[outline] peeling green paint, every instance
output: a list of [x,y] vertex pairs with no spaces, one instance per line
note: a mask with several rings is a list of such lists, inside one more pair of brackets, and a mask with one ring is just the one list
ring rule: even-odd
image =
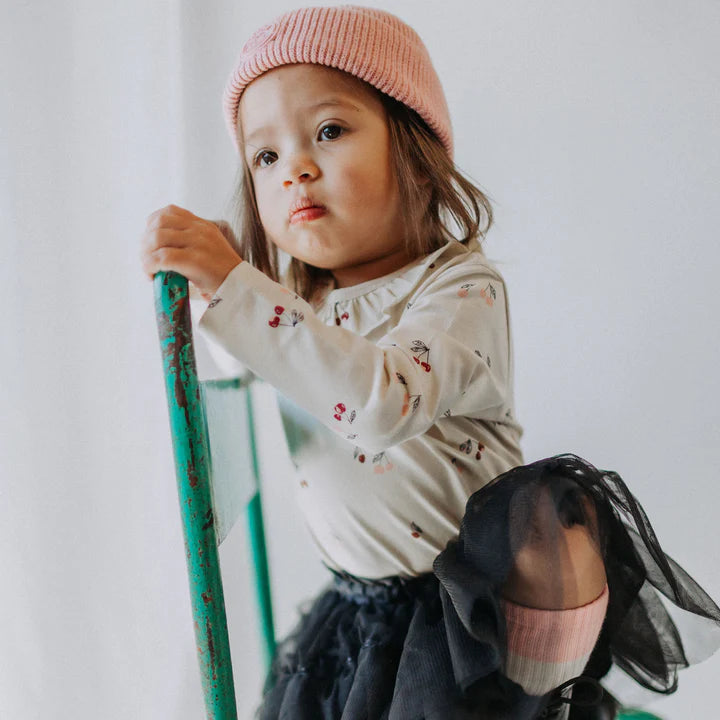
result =
[[154,279],[156,315],[161,346],[175,462],[179,502],[182,520],[196,642],[208,720],[237,720],[237,714],[223,592],[211,499],[209,446],[193,347],[187,280],[178,274],[159,272]]

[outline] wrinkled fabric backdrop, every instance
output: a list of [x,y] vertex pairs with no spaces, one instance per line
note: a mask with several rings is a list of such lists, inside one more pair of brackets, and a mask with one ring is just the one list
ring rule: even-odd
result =
[[[4,313],[0,357],[0,717],[22,720],[195,720],[203,715],[151,285],[139,271],[138,246],[148,213],[172,202],[214,220],[227,215],[237,161],[221,115],[221,92],[233,61],[250,32],[298,2],[62,1],[51,3],[4,3],[0,11],[2,99],[0,107],[0,296]],[[527,462],[568,450],[623,476],[650,514],[663,546],[716,598],[720,598],[720,566],[717,562],[720,448],[718,273],[720,266],[718,179],[720,175],[720,6],[710,0],[676,4],[646,0],[555,3],[388,0],[379,4],[407,20],[424,37],[446,89],[456,132],[458,164],[490,194],[498,218],[485,247],[508,280],[516,351],[517,405]],[[290,470],[269,388],[257,389],[269,549],[279,635],[295,622],[297,605],[328,580],[287,491]],[[238,525],[221,548],[240,718],[249,719],[258,697],[261,673],[244,525]],[[669,720],[713,716],[720,656],[684,673],[678,694],[650,706]]]

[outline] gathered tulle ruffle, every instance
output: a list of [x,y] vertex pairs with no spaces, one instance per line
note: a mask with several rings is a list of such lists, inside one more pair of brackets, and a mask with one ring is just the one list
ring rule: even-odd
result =
[[[258,719],[319,720],[334,718],[405,720],[413,718],[432,720],[463,720],[473,718],[530,718],[544,705],[544,699],[525,695],[517,685],[493,674],[499,668],[502,656],[501,642],[490,621],[481,643],[465,633],[456,613],[444,611],[437,578],[430,573],[408,583],[396,578],[389,584],[375,585],[337,572],[330,588],[321,594],[310,610],[305,612],[294,632],[282,643],[266,685],[264,704],[257,714]],[[495,703],[514,708],[515,714],[478,714],[480,707]],[[463,687],[469,672],[476,676],[475,682]],[[492,615],[502,618],[497,600]],[[485,623],[475,622],[476,629]]]
[[[506,627],[499,593],[519,551],[535,539],[539,507],[549,516],[540,518],[542,527],[585,525],[595,539],[604,559],[609,589],[609,602],[605,623],[583,674],[601,681],[614,663],[643,687],[663,694],[676,690],[677,671],[713,653],[720,644],[720,610],[696,582],[662,550],[643,509],[617,473],[600,471],[576,455],[566,454],[514,468],[474,493],[468,500],[458,536],[435,559],[432,572],[410,580],[397,577],[368,580],[333,571],[332,582],[303,613],[299,623],[278,648],[256,716],[259,720],[470,720],[524,720],[538,717],[557,697],[528,695],[503,673],[507,655]],[[664,606],[668,601],[683,612],[685,619],[680,630]],[[582,717],[582,710],[573,708],[569,718]],[[549,496],[553,502],[539,502]]]

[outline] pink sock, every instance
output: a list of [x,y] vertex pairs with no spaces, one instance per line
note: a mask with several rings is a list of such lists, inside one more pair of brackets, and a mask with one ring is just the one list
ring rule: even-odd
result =
[[546,610],[527,607],[503,600],[502,605],[506,617],[508,636],[508,654],[505,674],[511,679],[521,685],[528,694],[543,695],[568,680],[582,673],[603,625],[609,598],[608,584],[597,599],[581,607],[562,610]]

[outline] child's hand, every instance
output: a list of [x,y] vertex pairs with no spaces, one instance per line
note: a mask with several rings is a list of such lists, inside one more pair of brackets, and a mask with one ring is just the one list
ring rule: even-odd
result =
[[230,244],[235,239],[228,224],[221,221],[217,223],[199,217],[187,210],[170,204],[148,216],[146,228],[142,238],[141,259],[143,270],[151,278],[159,271],[175,271],[186,277],[206,299],[210,299],[232,269],[243,260]]

